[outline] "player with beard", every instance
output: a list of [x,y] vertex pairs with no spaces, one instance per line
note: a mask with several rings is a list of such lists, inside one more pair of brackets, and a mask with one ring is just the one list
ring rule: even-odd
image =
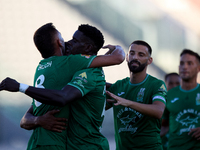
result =
[[110,87],[107,92],[109,98],[114,98],[112,99],[107,99],[107,105],[106,109],[113,107],[114,116],[115,134],[116,150],[144,149],[153,150],[161,150],[162,148],[161,140],[160,136],[161,118],[165,108],[166,98],[166,87],[164,82],[146,73],[147,68],[152,62],[153,60],[151,56],[152,50],[148,43],[138,40],[133,42],[132,42],[129,48],[129,51],[126,58],[130,72],[130,77],[124,78],[126,79],[119,80]]

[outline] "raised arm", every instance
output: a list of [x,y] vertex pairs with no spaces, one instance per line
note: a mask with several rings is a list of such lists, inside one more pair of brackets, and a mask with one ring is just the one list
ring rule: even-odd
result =
[[125,59],[125,53],[122,47],[118,45],[117,46],[111,45],[107,45],[102,48],[107,48],[110,50],[104,55],[98,55],[92,62],[90,66],[90,68],[97,67],[103,67],[108,66],[121,64]]

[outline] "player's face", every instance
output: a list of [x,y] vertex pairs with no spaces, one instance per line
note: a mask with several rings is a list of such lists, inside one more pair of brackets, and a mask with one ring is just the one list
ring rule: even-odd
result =
[[152,62],[152,58],[150,56],[148,52],[148,48],[147,47],[142,45],[132,44],[129,49],[129,51],[127,57],[128,66],[131,72],[135,73],[142,72],[147,66],[149,64]]
[[66,42],[66,50],[70,52],[72,54],[85,54],[85,51],[87,47],[87,41],[86,37],[87,38],[83,33],[78,30],[74,33],[73,37],[70,41]]
[[171,75],[167,77],[166,84],[167,90],[169,90],[179,85],[180,85],[180,81],[181,81],[180,77],[177,75]]
[[199,71],[199,63],[196,58],[195,56],[189,54],[186,54],[182,55],[180,59],[179,70],[179,74],[183,81],[188,81],[192,79],[196,78]]

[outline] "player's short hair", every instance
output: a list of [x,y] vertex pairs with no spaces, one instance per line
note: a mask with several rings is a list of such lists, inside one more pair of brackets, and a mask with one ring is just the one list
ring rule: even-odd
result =
[[173,75],[178,76],[179,78],[179,74],[174,72],[170,73],[169,73],[165,75],[165,83],[167,81],[168,77],[172,76]]
[[47,58],[54,55],[55,51],[55,45],[54,40],[55,36],[58,32],[54,25],[52,23],[48,23],[42,26],[38,29],[35,31],[33,39],[34,39],[34,42],[37,48],[40,52],[43,58]]
[[199,54],[189,49],[183,49],[183,50],[180,55],[181,56],[185,54],[189,54],[195,56],[200,64],[200,58]]
[[130,45],[131,46],[133,44],[142,45],[147,47],[148,49],[149,54],[151,55],[152,53],[152,49],[150,45],[146,42],[141,40],[135,40],[137,41],[133,41]]
[[81,24],[78,28],[79,32],[80,31],[87,37],[94,42],[95,45],[97,49],[97,53],[103,45],[104,43],[104,39],[103,35],[100,30],[97,29],[97,28],[87,24]]

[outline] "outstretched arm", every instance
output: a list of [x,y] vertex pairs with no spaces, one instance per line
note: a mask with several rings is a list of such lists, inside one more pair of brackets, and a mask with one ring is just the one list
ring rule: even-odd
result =
[[22,118],[20,123],[20,127],[26,129],[26,130],[30,130],[35,129],[35,128],[40,126],[44,128],[45,129],[57,132],[62,132],[62,130],[65,130],[67,125],[66,123],[67,119],[65,118],[58,118],[54,117],[54,113],[55,114],[61,111],[57,110],[53,110],[48,112],[42,116],[34,116],[33,113],[33,107],[31,106],[27,112],[26,112]]
[[98,55],[92,62],[90,66],[90,68],[97,67],[103,67],[108,66],[121,64],[125,59],[125,53],[122,47],[118,45],[117,46],[111,45],[107,45],[102,48],[107,48],[110,50],[104,55]]
[[7,78],[3,80],[0,85],[0,91],[3,90],[9,91],[12,92],[16,92],[20,91],[42,103],[46,104],[59,106],[63,106],[70,102],[74,100],[82,97],[82,93],[76,88],[72,86],[68,85],[67,85],[61,90],[55,90],[39,88],[34,87],[23,84],[18,83],[16,80],[9,78]]
[[145,115],[146,115],[159,119],[161,119],[162,116],[165,108],[165,104],[163,102],[157,101],[156,101],[151,104],[144,104],[128,100],[115,95],[112,93],[108,91],[106,91],[107,94],[114,99],[116,100],[106,100],[109,102],[117,102],[113,105],[118,106],[116,105],[121,105],[127,107],[129,107]]

